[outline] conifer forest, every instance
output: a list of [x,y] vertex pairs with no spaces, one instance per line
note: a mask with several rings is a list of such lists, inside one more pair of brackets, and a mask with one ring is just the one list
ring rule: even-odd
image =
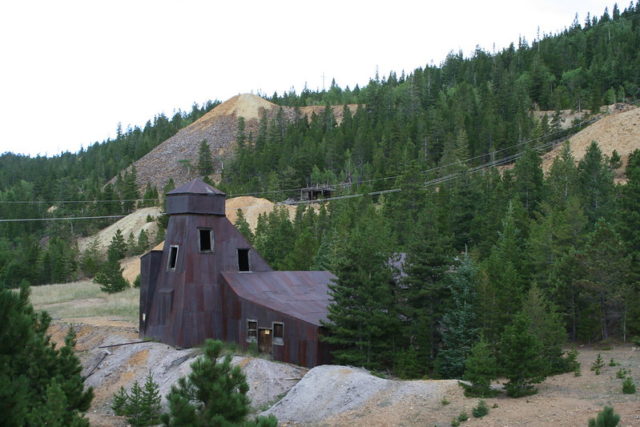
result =
[[[261,216],[254,231],[241,218],[237,225],[275,270],[329,270],[338,277],[330,287],[333,300],[326,328],[336,362],[392,373],[402,378],[461,378],[495,355],[511,385],[508,394],[526,395],[539,377],[572,370],[572,355],[561,352],[565,343],[591,343],[611,339],[627,341],[640,335],[640,150],[633,153],[624,166],[624,183],[614,182],[614,170],[621,168],[620,158],[604,155],[596,140],[578,162],[566,145],[545,174],[540,156],[586,126],[602,107],[616,103],[637,104],[640,96],[640,2],[571,24],[564,31],[518,42],[496,53],[478,47],[470,57],[452,51],[441,64],[373,78],[364,87],[341,87],[334,81],[328,90],[276,93],[264,98],[280,106],[346,106],[339,121],[329,108],[307,120],[302,114],[292,120],[262,117],[257,132],[247,131],[241,118],[238,124],[237,149],[216,186],[230,196],[251,195],[277,201],[297,201],[301,188],[317,184],[333,188],[332,200],[315,205],[300,203],[293,221],[283,208]],[[32,157],[7,153],[0,155],[0,218],[107,217],[85,221],[34,221],[0,222],[0,284],[6,288],[72,281],[96,274],[83,261],[74,240],[97,232],[137,207],[160,204],[167,188],[137,187],[135,170],[126,167],[219,104],[213,101],[169,118],[159,114],[142,128],[119,129],[117,137],[91,145],[76,153],[67,152],[51,157]],[[561,109],[587,113],[565,129],[559,122]],[[45,391],[59,394],[58,386],[52,383]],[[540,119],[532,111],[550,111]],[[209,172],[210,162],[198,166]],[[521,369],[523,379],[511,372]],[[359,105],[352,113],[347,104]]]

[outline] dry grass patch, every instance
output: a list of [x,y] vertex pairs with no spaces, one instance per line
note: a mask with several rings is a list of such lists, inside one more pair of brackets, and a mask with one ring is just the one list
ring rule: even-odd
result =
[[31,287],[31,301],[36,309],[46,311],[55,319],[66,319],[100,317],[106,317],[126,320],[136,324],[138,319],[139,299],[139,288],[129,288],[122,292],[114,294],[108,294],[101,291],[99,285],[90,281],[81,281],[72,283]]

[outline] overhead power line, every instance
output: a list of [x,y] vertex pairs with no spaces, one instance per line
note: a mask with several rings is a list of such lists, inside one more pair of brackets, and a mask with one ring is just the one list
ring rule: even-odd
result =
[[122,218],[127,215],[113,215],[111,216],[101,216],[79,217],[70,217],[48,218],[33,218],[11,219],[0,219],[0,222],[20,222],[41,221],[45,221],[80,220],[100,219],[111,218]]

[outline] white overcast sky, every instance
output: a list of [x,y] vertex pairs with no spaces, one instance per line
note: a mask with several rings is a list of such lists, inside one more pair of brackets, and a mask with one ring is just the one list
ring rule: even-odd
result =
[[117,124],[142,126],[157,113],[173,114],[176,109],[189,110],[194,102],[218,99],[223,101],[241,92],[283,93],[293,87],[299,92],[306,84],[313,90],[335,79],[340,86],[365,85],[378,69],[381,76],[433,63],[439,66],[448,52],[462,50],[467,57],[477,45],[486,50],[500,49],[524,36],[530,43],[538,33],[555,33],[570,25],[577,12],[582,24],[588,12],[599,17],[608,5],[610,12],[614,2],[591,0],[559,0],[413,1],[301,0],[169,1],[157,0],[51,1],[9,0],[0,2],[0,152],[52,155],[65,151],[73,152],[114,135]]

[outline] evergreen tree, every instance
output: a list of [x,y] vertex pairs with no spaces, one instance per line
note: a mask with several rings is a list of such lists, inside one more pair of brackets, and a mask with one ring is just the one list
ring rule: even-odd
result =
[[591,224],[594,224],[600,218],[610,219],[614,208],[614,192],[613,175],[597,143],[593,141],[578,166],[578,175],[581,195],[584,205],[585,212]]
[[113,258],[117,260],[123,259],[126,255],[127,251],[127,244],[121,231],[117,229],[110,243],[108,250],[108,254],[109,258]]
[[114,396],[112,404],[112,408],[117,415],[126,416],[128,422],[133,426],[149,426],[159,424],[162,410],[161,405],[161,399],[158,388],[158,384],[154,382],[151,374],[148,374],[142,388],[137,381],[135,381],[129,394],[122,386]]
[[144,253],[149,249],[150,245],[149,238],[147,233],[143,228],[138,235],[137,243],[135,249],[135,254],[140,254]]
[[[609,338],[611,325],[614,321],[614,312],[621,311],[626,314],[627,308],[624,299],[629,290],[629,277],[630,269],[629,258],[620,237],[609,223],[603,219],[599,219],[595,225],[594,231],[588,237],[584,252],[578,256],[584,273],[584,278],[575,281],[588,292],[593,303],[599,307],[598,317],[600,322],[601,338],[605,339]],[[620,326],[623,335],[627,331],[624,321]]]
[[[172,386],[171,390],[167,397],[169,404],[169,413],[162,416],[163,424],[170,426],[181,426],[240,425],[252,425],[245,420],[249,412],[249,400],[246,394],[249,388],[244,375],[238,366],[231,367],[231,355],[226,355],[220,362],[219,359],[222,349],[221,341],[205,340],[205,354],[191,365],[192,371],[187,377],[179,379],[177,385]],[[261,417],[256,421],[255,425],[277,425],[277,420],[272,416],[266,419]]]
[[453,305],[451,309],[443,316],[441,324],[442,330],[442,347],[438,355],[438,373],[445,378],[461,378],[464,372],[465,361],[473,346],[478,341],[479,329],[477,323],[477,272],[470,257],[465,255],[460,265],[448,278]]
[[500,348],[500,356],[501,368],[505,376],[509,381],[505,386],[508,395],[512,397],[520,397],[536,393],[537,391],[533,384],[541,382],[545,379],[548,368],[542,355],[542,343],[531,331],[531,319],[524,313],[518,313],[515,317],[512,324],[506,327],[501,337]]
[[542,356],[547,370],[546,374],[551,375],[569,371],[574,368],[567,365],[566,361],[563,357],[562,345],[566,342],[567,335],[561,318],[555,307],[550,304],[542,292],[534,283],[530,289],[523,305],[523,311],[530,320],[531,318],[530,331],[538,339],[542,346]]
[[241,209],[237,209],[236,214],[237,214],[237,218],[235,222],[235,226],[246,239],[251,243],[252,243],[254,239],[254,235]]
[[518,199],[526,210],[530,217],[532,217],[542,199],[543,193],[543,174],[541,166],[541,160],[538,154],[531,146],[527,146],[523,156],[517,160],[514,169],[516,179],[515,184],[515,189]]
[[399,290],[400,298],[399,308],[404,319],[404,329],[407,340],[417,353],[420,364],[426,368],[432,367],[441,339],[438,324],[446,310],[450,292],[445,281],[445,276],[453,262],[453,251],[450,238],[438,230],[437,225],[430,217],[423,217],[417,225],[409,247],[404,265],[405,276],[402,280],[403,284]]
[[36,313],[30,304],[28,286],[24,283],[18,293],[0,287],[0,411],[5,425],[57,425],[88,426],[88,421],[81,415],[88,410],[93,394],[91,389],[84,390],[83,380],[80,375],[81,365],[74,353],[75,337],[71,329],[68,334],[63,347],[57,350],[47,335],[50,319],[46,312]]
[[469,354],[465,361],[464,378],[472,384],[468,385],[461,383],[465,389],[465,395],[472,397],[490,397],[496,393],[491,389],[491,381],[498,377],[498,370],[496,358],[493,354],[490,345],[483,337],[471,349]]
[[214,171],[212,156],[210,148],[206,140],[202,140],[200,144],[198,152],[198,156],[196,168],[200,176],[207,176],[213,173]]
[[392,272],[389,263],[391,253],[389,249],[390,233],[383,219],[372,206],[365,207],[356,226],[350,233],[343,232],[338,241],[332,270],[337,277],[329,287],[332,301],[328,308],[328,321],[325,325],[329,332],[324,339],[334,347],[333,355],[337,363],[348,364],[373,369],[381,369],[390,366],[398,330],[398,319],[394,309],[394,297],[392,293]]
[[596,418],[589,419],[588,427],[616,427],[620,421],[620,416],[613,411],[615,410],[611,407],[606,407],[600,412],[599,412]]

